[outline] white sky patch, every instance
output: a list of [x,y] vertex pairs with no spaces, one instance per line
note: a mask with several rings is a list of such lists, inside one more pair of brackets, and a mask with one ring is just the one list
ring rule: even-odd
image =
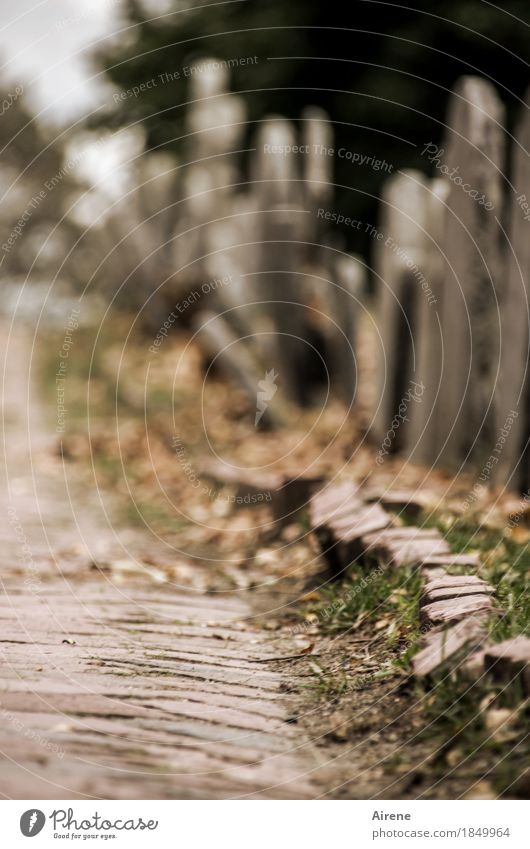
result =
[[9,82],[22,81],[30,106],[38,111],[46,109],[42,117],[47,123],[58,124],[77,119],[99,105],[111,100],[111,89],[102,79],[90,79],[96,70],[90,64],[90,54],[94,45],[103,38],[111,35],[121,26],[120,15],[121,0],[17,0],[4,11],[0,32],[1,76]]
[[111,203],[123,197],[133,184],[132,174],[136,160],[144,147],[144,134],[140,127],[127,130],[102,134],[88,133],[77,136],[67,148],[64,161],[75,161],[75,177],[91,187],[76,208],[74,218],[84,226],[92,225],[97,219],[101,227],[104,223],[105,213]]

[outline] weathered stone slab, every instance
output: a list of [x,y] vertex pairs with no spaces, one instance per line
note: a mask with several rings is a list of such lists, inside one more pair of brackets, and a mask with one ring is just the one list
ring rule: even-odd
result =
[[332,330],[332,351],[330,356],[332,389],[344,402],[349,408],[353,405],[357,389],[356,324],[362,298],[365,292],[367,284],[366,268],[361,257],[342,253],[336,258],[333,267],[332,311],[331,316],[334,323]]
[[444,365],[444,355],[441,328],[446,272],[444,261],[444,231],[446,211],[445,205],[449,192],[449,183],[441,178],[435,178],[427,185],[428,197],[426,203],[425,240],[421,272],[425,278],[418,280],[421,290],[418,294],[418,302],[415,333],[415,354],[413,379],[424,387],[420,403],[410,405],[407,414],[409,421],[403,426],[404,450],[410,459],[429,466],[437,462],[440,429],[438,392]]
[[429,582],[435,580],[445,577],[447,573],[443,567],[437,566],[428,567],[422,566],[421,569],[421,575],[425,582]]
[[[303,144],[308,151],[304,156],[304,190],[306,202],[311,209],[314,215],[318,207],[327,205],[333,197],[333,157],[329,152],[333,147],[334,138],[333,127],[328,115],[322,108],[311,106],[304,109],[301,116],[303,124]],[[316,225],[323,220],[315,216]]]
[[[484,662],[485,658],[486,648],[481,648],[473,652],[461,663],[460,671],[463,676],[470,681],[476,682],[484,675],[485,669]],[[483,646],[487,646],[486,642]]]
[[335,518],[329,523],[333,534],[342,541],[351,542],[380,529],[387,527],[391,520],[391,516],[378,505],[375,504],[371,505],[365,505],[346,515],[342,515]]
[[415,538],[422,539],[441,540],[443,539],[439,531],[435,528],[429,528],[425,529],[414,527],[391,527],[378,534],[371,535],[367,541],[371,545],[380,542],[409,540]]
[[425,560],[423,565],[427,568],[442,566],[449,569],[452,566],[469,567],[473,569],[478,569],[480,566],[480,560],[477,554],[458,554],[450,553],[448,556],[444,555],[435,555],[430,557]]
[[361,506],[360,489],[356,483],[348,480],[329,485],[315,493],[311,499],[310,508],[310,525],[312,529],[316,529],[324,525],[334,518],[357,509]]
[[425,592],[441,589],[455,589],[462,588],[467,586],[486,587],[493,591],[493,588],[487,582],[475,575],[447,575],[441,579],[429,581],[425,587]]
[[333,574],[337,574],[363,554],[362,538],[367,534],[388,526],[391,521],[391,516],[378,505],[359,505],[355,509],[331,519],[326,523],[320,526],[317,532],[323,555],[327,560]]
[[295,404],[307,404],[309,387],[304,368],[304,359],[308,354],[307,337],[307,311],[300,291],[302,278],[299,260],[301,238],[305,221],[299,163],[295,151],[297,144],[295,128],[289,120],[272,115],[262,123],[255,141],[254,183],[261,210],[259,218],[260,231],[258,247],[260,277],[258,282],[263,293],[263,303],[272,323],[276,365],[287,395]]
[[422,564],[424,560],[434,555],[443,555],[450,552],[449,546],[436,529],[401,528],[399,529],[391,529],[378,534],[370,535],[363,538],[363,546],[366,552],[383,561],[388,567],[395,568],[405,565],[418,566]]
[[500,352],[499,311],[498,302],[502,292],[503,273],[501,263],[502,230],[499,220],[502,215],[503,198],[502,185],[504,169],[504,108],[491,82],[479,77],[464,76],[457,82],[450,99],[446,125],[446,136],[435,167],[446,168],[445,178],[450,185],[447,201],[444,242],[446,271],[442,321],[444,360],[438,409],[440,462],[458,470],[462,463],[489,456],[496,442],[495,386]]
[[494,593],[494,589],[489,585],[478,581],[474,583],[470,581],[468,584],[462,584],[458,586],[445,586],[433,588],[426,587],[422,595],[420,604],[427,605],[435,602],[471,596],[477,594],[483,594],[490,595]]
[[[429,196],[427,178],[419,171],[407,170],[394,175],[386,181],[381,198],[381,219],[379,228],[382,238],[377,240],[375,256],[378,340],[375,408],[372,421],[372,433],[377,443],[382,443],[388,431],[409,386],[409,382],[414,372],[414,350],[420,291],[418,280],[425,254],[425,228]],[[403,440],[404,433],[400,427],[395,433],[390,451],[398,451]]]
[[265,472],[246,471],[218,460],[212,460],[202,464],[201,471],[203,475],[217,484],[235,488],[235,504],[242,507],[269,503],[273,511],[276,520],[287,520],[296,512],[308,504],[315,489],[323,483],[319,478],[302,476],[295,478],[283,473],[271,471]]
[[507,418],[511,418],[509,434],[502,446],[502,451],[496,455],[497,463],[492,476],[495,482],[510,489],[526,490],[530,482],[528,456],[520,463],[524,445],[530,426],[527,373],[530,350],[528,315],[528,305],[530,301],[530,218],[530,162],[528,153],[530,149],[530,88],[526,91],[525,102],[521,107],[511,149],[510,177],[512,185],[508,193],[508,215],[509,237],[506,254],[507,273],[504,278],[506,282],[500,306],[502,341],[499,377],[496,386],[498,396],[497,417],[497,431],[505,427]]
[[412,663],[414,675],[418,677],[427,676],[440,669],[448,662],[454,663],[458,658],[474,651],[481,646],[487,635],[486,618],[478,616],[467,618],[448,628],[440,627],[425,636],[421,649],[414,657]]
[[498,681],[508,684],[515,680],[520,681],[526,695],[530,695],[530,638],[523,636],[519,636],[489,647],[485,654],[485,667]]
[[459,599],[452,599],[444,601],[438,601],[421,607],[420,612],[420,619],[423,625],[428,625],[432,626],[441,625],[460,620],[464,618],[484,611],[493,613],[493,607],[491,599],[489,595],[482,593]]
[[422,491],[414,489],[410,489],[388,490],[382,487],[370,487],[363,491],[363,496],[365,500],[370,502],[377,501],[386,509],[404,514],[414,519],[418,517],[427,507],[428,503],[428,499]]

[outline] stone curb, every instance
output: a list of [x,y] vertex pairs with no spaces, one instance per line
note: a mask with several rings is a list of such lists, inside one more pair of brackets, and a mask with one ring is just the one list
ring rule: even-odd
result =
[[[366,565],[368,560],[375,558],[389,569],[406,565],[420,569],[423,583],[418,612],[421,625],[425,632],[417,652],[412,659],[412,676],[419,680],[425,680],[437,673],[459,668],[468,679],[476,680],[486,673],[498,682],[509,683],[517,679],[525,696],[530,696],[530,639],[522,636],[493,645],[488,643],[488,626],[492,618],[503,613],[493,604],[494,588],[475,573],[481,565],[477,555],[453,554],[438,530],[413,527],[396,527],[392,515],[386,512],[370,490],[362,490],[352,482],[346,482],[325,486],[314,494],[310,503],[310,526],[320,543],[322,554],[334,575],[340,574],[355,559]],[[406,491],[401,491],[395,496],[385,493],[384,506],[401,510],[411,505],[410,515],[416,514],[422,502]],[[474,570],[462,575],[451,575],[448,571],[454,564]]]

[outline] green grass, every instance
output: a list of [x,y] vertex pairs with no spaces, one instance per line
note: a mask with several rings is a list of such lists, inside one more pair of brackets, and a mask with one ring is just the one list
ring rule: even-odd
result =
[[[419,737],[440,753],[432,768],[442,777],[452,768],[446,759],[448,751],[455,749],[468,770],[476,769],[479,776],[491,769],[490,779],[496,792],[510,794],[514,781],[530,764],[530,741],[528,735],[529,708],[517,681],[505,689],[488,679],[473,684],[458,674],[446,672],[430,683],[430,690],[416,684],[424,730]],[[345,578],[321,591],[320,598],[300,612],[303,617],[310,617],[324,635],[349,634],[367,622],[376,628],[389,619],[379,632],[385,645],[387,660],[380,669],[384,676],[409,667],[420,638],[418,603],[421,586],[419,574],[405,567],[397,570],[378,570],[377,565],[360,567],[353,563]],[[491,619],[490,641],[498,642],[520,634],[530,635],[530,552],[527,546],[516,543],[500,529],[485,528],[470,520],[458,520],[448,515],[436,515],[417,522],[420,527],[437,527],[455,553],[478,553],[481,559],[480,576],[495,586],[495,605],[503,610],[502,616]],[[368,676],[352,676],[339,669],[319,669],[315,667],[314,689],[317,696],[333,704],[353,690],[366,686]],[[512,715],[504,734],[494,734],[486,725],[487,711],[508,708]],[[359,592],[355,591],[364,576],[377,576]],[[469,572],[469,568],[453,567],[452,573]]]
[[[488,777],[496,793],[500,795],[512,793],[514,784],[530,763],[530,738],[528,734],[528,721],[530,717],[528,700],[524,700],[520,684],[516,680],[507,688],[485,679],[478,682],[472,682],[455,672],[439,676],[431,685],[432,689],[427,693],[418,686],[418,698],[422,705],[422,717],[425,725],[419,739],[428,743],[438,753],[433,767],[443,779],[447,774],[449,765],[460,764],[467,774],[475,770],[477,778]],[[487,727],[488,712],[507,709],[506,721],[498,733]],[[458,757],[449,762],[446,755],[452,750]]]
[[303,608],[299,615],[317,622],[321,633],[329,636],[356,630],[363,623],[371,622],[380,628],[388,648],[397,650],[398,655],[404,651],[408,651],[419,635],[418,605],[421,586],[420,574],[404,567],[393,570],[385,570],[375,563],[372,569],[352,566],[347,577],[341,581],[329,585],[320,591],[318,600]]

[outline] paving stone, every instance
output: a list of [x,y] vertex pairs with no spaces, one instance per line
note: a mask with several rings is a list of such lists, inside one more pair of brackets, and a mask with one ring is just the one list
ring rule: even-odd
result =
[[473,595],[462,598],[443,601],[438,601],[420,608],[420,619],[423,625],[428,625],[433,626],[461,620],[468,616],[484,611],[494,613],[494,609],[489,595],[484,593]]
[[303,124],[303,142],[309,152],[304,158],[304,182],[305,200],[315,217],[320,230],[320,236],[324,235],[322,228],[322,217],[317,217],[318,207],[326,207],[333,197],[333,166],[332,159],[328,154],[329,149],[333,147],[334,138],[333,127],[328,115],[322,108],[310,106],[304,109],[301,116]]
[[418,566],[434,555],[443,555],[450,552],[449,546],[436,529],[401,528],[385,530],[377,534],[366,535],[362,541],[363,548],[368,553],[384,562],[388,566],[394,568],[405,565]]
[[476,594],[494,594],[494,588],[483,580],[475,576],[448,576],[429,581],[424,587],[420,601],[421,605],[429,604],[438,601]]
[[310,527],[315,530],[327,524],[330,520],[343,514],[347,514],[359,508],[362,504],[359,486],[352,481],[347,480],[326,486],[314,494],[310,503]]
[[422,604],[425,605],[440,601],[461,598],[477,594],[480,595],[484,594],[489,595],[494,593],[493,588],[488,585],[483,585],[470,584],[457,587],[450,587],[440,588],[429,591],[425,591],[422,597]]
[[447,574],[446,570],[440,566],[435,566],[429,567],[421,566],[421,574],[425,582],[427,583],[433,580],[436,580],[445,577]]
[[427,676],[440,669],[450,662],[454,665],[461,656],[476,650],[483,642],[487,636],[486,618],[478,616],[467,618],[450,627],[439,627],[432,631],[424,637],[420,651],[414,657],[412,663],[414,675],[418,677]]
[[383,508],[393,511],[401,513],[415,520],[427,507],[429,499],[423,492],[412,489],[387,490],[380,487],[372,487],[363,490],[363,498],[369,502],[377,501]]
[[472,569],[478,569],[481,565],[479,557],[477,554],[457,554],[451,553],[448,555],[437,555],[426,558],[423,565],[426,567],[435,567],[442,566],[447,569],[453,566],[468,567]]
[[220,486],[227,485],[235,488],[234,506],[245,507],[269,503],[272,509],[276,521],[289,522],[293,514],[309,504],[312,494],[322,483],[321,478],[302,476],[295,478],[279,472],[262,472],[246,471],[218,460],[211,460],[202,465],[200,473]]
[[390,515],[377,504],[362,506],[353,513],[346,516],[341,516],[331,521],[329,525],[331,540],[336,546],[341,565],[346,566],[364,553],[362,539],[368,534],[387,527],[391,521]]

